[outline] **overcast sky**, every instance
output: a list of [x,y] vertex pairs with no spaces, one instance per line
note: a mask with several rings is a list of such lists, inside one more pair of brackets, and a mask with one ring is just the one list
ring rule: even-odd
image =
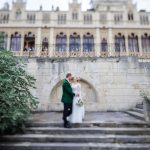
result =
[[[54,5],[54,7],[59,6],[61,10],[66,10],[68,7],[68,2],[73,0],[24,0],[27,1],[27,9],[32,10],[32,9],[34,10],[38,10],[40,6],[41,5],[42,5],[44,10],[51,10],[52,5]],[[136,3],[137,3],[138,9],[138,10],[141,9],[147,9],[145,10],[150,11],[150,0],[133,0],[135,4]],[[89,8],[89,4],[90,0],[79,0],[77,1],[82,2],[82,9],[87,10],[85,9]],[[9,2],[10,6],[11,5],[13,0],[4,0],[0,0],[0,8],[4,6],[2,5],[6,2]],[[17,0],[14,0],[15,1]]]

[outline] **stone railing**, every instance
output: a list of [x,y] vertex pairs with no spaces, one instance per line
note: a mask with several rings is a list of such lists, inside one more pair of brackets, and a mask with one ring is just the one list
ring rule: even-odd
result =
[[29,51],[13,51],[13,53],[15,56],[32,57],[41,57],[58,58],[80,57],[103,57],[101,58],[113,57],[130,56],[135,56],[144,59],[150,59],[150,52],[140,52],[120,51],[122,52],[115,51],[115,47],[109,49],[109,46],[107,50],[108,51],[101,51],[99,47],[98,51],[97,49],[93,49],[92,51],[84,51],[80,49],[81,50],[71,51],[70,51],[68,47],[67,50],[63,51],[59,51],[57,50],[53,47],[46,50],[41,50],[41,48],[37,48],[37,50]]
[[138,52],[129,52],[127,55],[127,52],[107,52],[109,51],[104,52],[100,51],[100,52],[93,51],[89,52],[73,51],[70,52],[66,51],[62,52],[58,51],[53,51],[55,52],[51,53],[48,51],[40,51],[39,53],[36,51],[26,51],[20,52],[22,51],[16,51],[18,52],[13,52],[14,56],[18,56],[22,57],[20,56],[27,57],[55,57],[55,58],[59,57],[63,58],[70,57],[103,57],[105,58],[109,57],[113,57],[130,56],[134,56],[145,59],[150,59],[150,52],[143,52],[142,55]]

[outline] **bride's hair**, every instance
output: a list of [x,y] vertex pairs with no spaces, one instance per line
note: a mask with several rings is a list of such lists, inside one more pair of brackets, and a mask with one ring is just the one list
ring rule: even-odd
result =
[[72,77],[71,80],[71,82],[75,82],[73,83],[78,82],[80,81],[80,77]]
[[73,77],[72,76],[71,81],[74,82],[75,78]]

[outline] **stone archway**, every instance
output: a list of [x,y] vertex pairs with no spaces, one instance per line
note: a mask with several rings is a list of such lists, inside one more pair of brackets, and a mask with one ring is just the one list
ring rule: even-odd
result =
[[[95,103],[96,105],[98,101],[98,100],[96,91],[94,87],[90,83],[83,79],[80,80],[82,81],[80,81],[82,89],[81,88],[82,92],[82,97],[84,101],[86,109],[87,108],[88,108]],[[56,103],[59,107],[60,106],[59,103],[61,103],[62,89],[63,80],[62,80],[58,82],[53,88],[50,95],[50,103],[55,105]],[[57,107],[58,106],[54,107],[57,108]]]

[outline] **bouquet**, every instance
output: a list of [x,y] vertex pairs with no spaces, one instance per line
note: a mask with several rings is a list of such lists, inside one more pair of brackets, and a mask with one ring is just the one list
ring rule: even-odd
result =
[[82,107],[84,103],[83,102],[81,99],[79,99],[76,104],[77,106]]

